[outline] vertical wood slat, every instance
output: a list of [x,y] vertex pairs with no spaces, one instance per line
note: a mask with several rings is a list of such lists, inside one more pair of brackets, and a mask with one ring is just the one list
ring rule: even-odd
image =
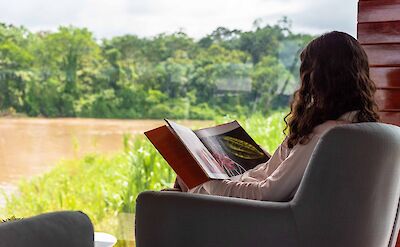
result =
[[[400,113],[400,112],[380,112],[379,114],[382,122],[390,124],[399,125]],[[399,246],[400,246],[400,242],[397,242],[397,243],[396,247]]]
[[396,44],[387,44],[367,45],[363,45],[363,47],[367,54],[369,60],[370,66],[378,66],[395,67],[400,66],[400,43]]
[[378,1],[359,1],[358,22],[359,23],[372,22],[395,21],[399,20],[400,6],[400,0],[380,0]]
[[357,35],[358,41],[362,44],[372,44],[395,43],[400,43],[400,21],[395,21],[390,23],[386,22],[370,23],[359,23],[357,27],[358,33],[358,37]]
[[370,70],[370,76],[371,78],[375,83],[378,88],[385,89],[389,89],[400,88],[400,67],[371,67]]
[[400,111],[400,89],[390,90],[392,89],[379,89],[375,94],[375,98],[378,104],[379,108],[379,110],[384,111]]

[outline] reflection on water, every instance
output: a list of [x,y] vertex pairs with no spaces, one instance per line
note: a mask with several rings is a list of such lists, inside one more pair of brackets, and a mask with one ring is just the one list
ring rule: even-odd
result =
[[[134,134],[140,134],[147,130],[164,124],[163,120],[115,120],[93,119],[33,119],[27,118],[9,119],[5,118],[0,120],[0,188],[6,189],[10,193],[18,180],[22,178],[28,178],[47,171],[61,159],[80,157],[85,154],[93,152],[106,153],[110,153],[122,150],[123,144],[123,136],[125,133]],[[183,125],[198,125],[204,126],[205,122],[187,121],[183,121]]]

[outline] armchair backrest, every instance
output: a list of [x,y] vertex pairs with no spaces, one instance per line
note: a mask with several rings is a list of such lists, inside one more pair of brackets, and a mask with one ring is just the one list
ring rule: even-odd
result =
[[321,138],[313,154],[299,189],[291,203],[298,230],[298,236],[302,246],[317,246],[386,247],[395,245],[398,229],[397,218],[400,194],[400,127],[379,123],[360,123],[341,126],[332,129]]

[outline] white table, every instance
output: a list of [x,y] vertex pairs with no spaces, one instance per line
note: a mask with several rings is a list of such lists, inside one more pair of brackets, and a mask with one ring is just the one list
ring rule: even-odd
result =
[[113,236],[113,235],[101,232],[95,232],[94,235],[94,246],[97,247],[111,247],[115,245],[117,241],[116,237]]

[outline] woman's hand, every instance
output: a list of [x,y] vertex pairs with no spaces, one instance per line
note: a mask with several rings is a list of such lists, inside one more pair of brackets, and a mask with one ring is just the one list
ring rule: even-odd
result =
[[160,190],[163,191],[168,191],[183,192],[187,192],[189,189],[179,176],[177,176],[175,181],[174,186],[173,188],[167,188]]
[[189,189],[183,181],[179,176],[177,176],[175,181],[174,188],[178,188],[183,192],[187,192]]
[[165,189],[161,189],[161,191],[171,191],[178,192],[182,192],[180,188],[163,188]]

